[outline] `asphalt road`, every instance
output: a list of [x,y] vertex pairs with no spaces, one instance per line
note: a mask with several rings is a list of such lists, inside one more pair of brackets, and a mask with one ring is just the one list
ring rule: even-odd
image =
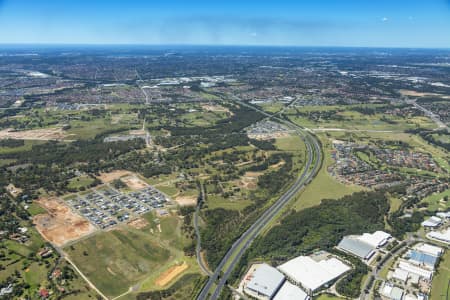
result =
[[[240,104],[254,109],[271,118],[281,122],[294,129],[301,136],[307,147],[307,155],[308,159],[303,172],[299,176],[289,189],[268,209],[259,217],[257,221],[250,226],[231,247],[221,261],[213,274],[211,274],[208,281],[202,290],[197,299],[202,300],[210,299],[213,300],[218,299],[231,273],[245,252],[256,238],[263,230],[267,224],[271,222],[284,207],[289,203],[291,199],[313,179],[320,167],[322,160],[322,156],[321,148],[315,137],[300,127],[290,122],[265,112],[245,103],[234,97],[234,100]],[[219,278],[219,282],[211,295],[210,290]]]
[[[198,222],[199,216],[200,207],[201,203],[198,203],[194,214],[194,227],[196,235],[196,254],[197,262],[200,267],[206,275],[207,273],[210,277],[211,273],[207,266],[205,265],[203,260],[201,256],[201,249],[202,251],[201,244],[201,238],[199,226]],[[205,198],[204,188],[203,183],[200,187],[201,191],[201,202],[203,202]]]

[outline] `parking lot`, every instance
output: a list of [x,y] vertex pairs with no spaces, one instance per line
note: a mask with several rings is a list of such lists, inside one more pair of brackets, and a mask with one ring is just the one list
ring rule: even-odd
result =
[[127,222],[137,216],[148,212],[153,209],[162,207],[170,201],[166,196],[156,189],[150,186],[148,186],[140,190],[127,193],[122,192],[109,185],[105,185],[104,188],[91,190],[88,194],[78,195],[74,198],[67,201],[68,204],[95,225],[103,230],[123,222]]

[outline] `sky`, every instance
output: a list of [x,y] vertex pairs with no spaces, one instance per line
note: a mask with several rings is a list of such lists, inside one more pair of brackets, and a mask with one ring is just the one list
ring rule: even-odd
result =
[[284,46],[339,46],[364,47],[450,48],[450,0],[266,0],[73,0],[0,0],[0,44],[89,44],[214,45],[261,45]]

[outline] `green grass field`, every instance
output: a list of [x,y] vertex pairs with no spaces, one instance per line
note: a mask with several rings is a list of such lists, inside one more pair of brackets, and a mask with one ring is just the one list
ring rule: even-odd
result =
[[321,200],[326,199],[337,199],[349,194],[363,190],[360,187],[352,185],[352,186],[343,184],[339,182],[329,174],[327,168],[334,163],[330,155],[331,143],[325,136],[321,135],[320,138],[322,142],[324,159],[322,167],[315,178],[301,193],[294,205],[295,210],[300,210],[320,204]]
[[154,280],[172,265],[186,261],[190,267],[186,272],[197,272],[195,259],[186,257],[182,251],[185,241],[180,231],[181,221],[177,216],[164,217],[160,221],[162,233],[158,230],[156,218],[149,214],[145,216],[150,225],[143,229],[139,230],[124,226],[118,229],[98,234],[81,241],[72,246],[64,249],[87,277],[105,294],[112,297],[124,293],[132,286],[137,285],[140,291],[145,291],[155,289]]
[[430,300],[434,300],[449,299],[450,295],[450,250],[447,249],[446,253],[444,255],[441,259],[439,267],[433,279]]
[[328,294],[323,294],[319,295],[320,296],[314,298],[314,300],[341,300],[345,298],[338,297],[334,295]]
[[248,205],[252,204],[252,201],[247,199],[232,200],[226,199],[222,197],[219,195],[209,195],[207,201],[208,209],[222,208],[226,209],[235,210],[241,210],[248,206]]
[[449,199],[450,197],[450,189],[447,189],[447,190],[441,193],[433,194],[423,199],[422,202],[429,203],[428,210],[432,211],[441,210],[445,210],[449,208],[450,208],[450,198],[447,202],[443,201],[441,203],[441,201],[446,195]]
[[150,237],[145,234],[130,230],[116,230],[96,235],[88,239],[81,241],[72,247],[65,249],[71,258],[88,278],[103,292],[110,296],[116,296],[128,290],[129,287],[135,284],[153,270],[170,259],[170,252],[157,243]]
[[94,182],[94,179],[88,176],[82,175],[83,176],[76,177],[69,180],[68,187],[70,189],[75,189],[77,190],[82,187],[87,187]]
[[40,206],[34,202],[30,204],[28,210],[27,210],[31,215],[32,216],[38,215],[39,214],[46,213],[46,210],[44,209]]
[[8,154],[20,152],[27,151],[31,149],[33,145],[45,143],[43,141],[39,141],[25,140],[23,146],[15,147],[0,147],[0,154]]
[[[305,116],[296,115],[296,112],[294,108],[287,109],[285,113],[288,114],[290,119],[299,125],[311,128],[338,128],[356,130],[383,130],[402,131],[408,129],[413,129],[418,126],[422,128],[433,129],[437,127],[429,118],[418,116],[407,118],[403,118],[392,116],[388,116],[379,113],[372,115],[366,115],[356,111],[346,110],[343,111],[341,106],[307,106],[299,108],[302,113],[307,112],[311,113],[315,112],[336,111],[334,114],[340,118],[329,118],[331,119],[322,118],[315,120],[310,119]],[[274,109],[274,104],[268,110]],[[348,106],[350,109],[352,106]]]

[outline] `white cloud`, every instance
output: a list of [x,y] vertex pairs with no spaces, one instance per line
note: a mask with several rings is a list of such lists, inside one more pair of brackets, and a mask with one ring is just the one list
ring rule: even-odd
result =
[[386,17],[384,17],[380,20],[383,22],[387,22],[390,20]]

